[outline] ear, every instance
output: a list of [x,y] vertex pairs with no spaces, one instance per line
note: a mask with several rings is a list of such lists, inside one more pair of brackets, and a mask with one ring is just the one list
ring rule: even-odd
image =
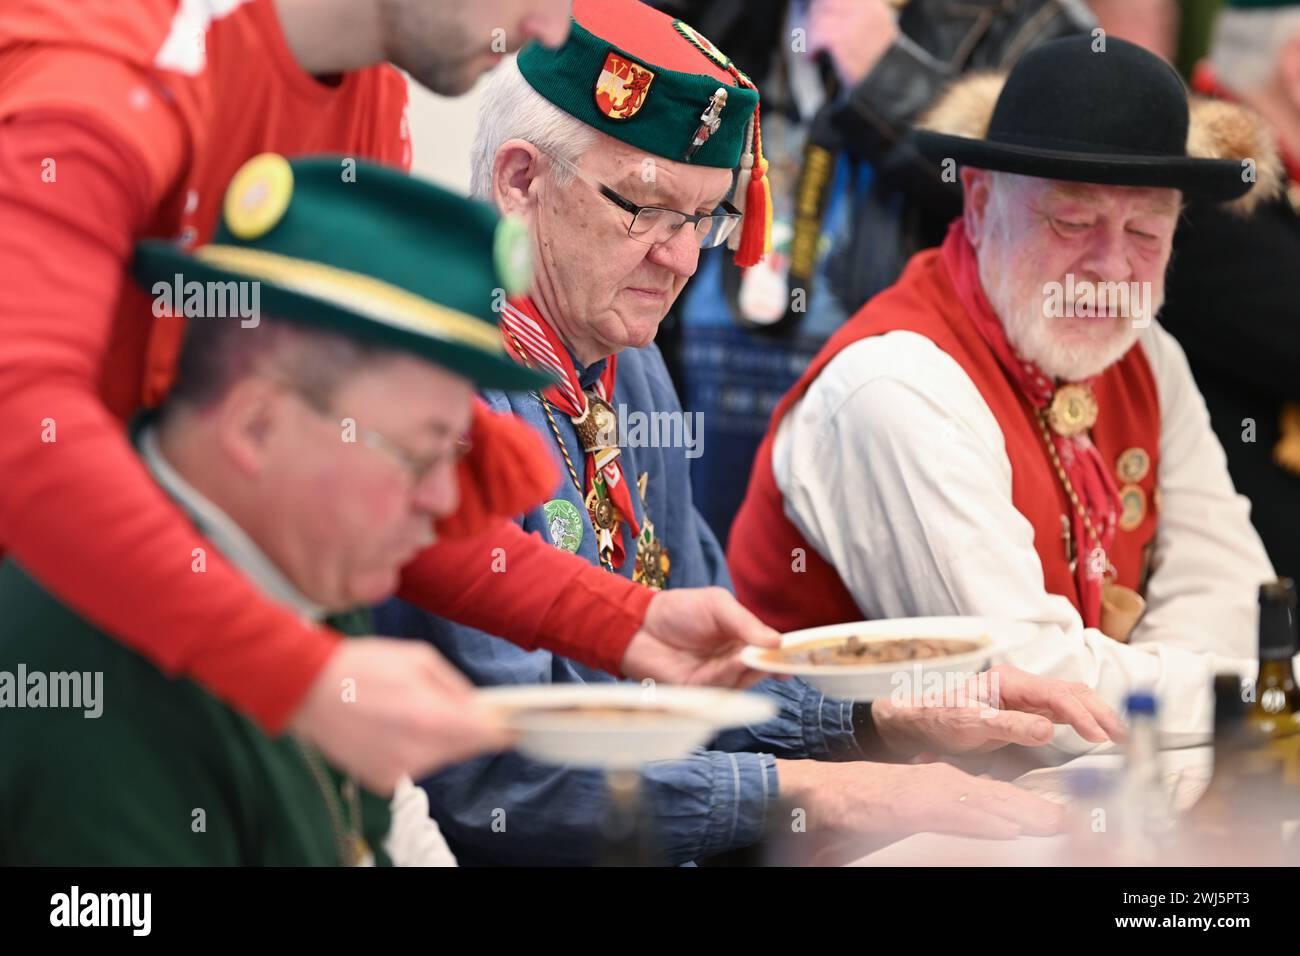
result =
[[531,223],[538,201],[537,190],[543,171],[543,159],[541,151],[533,144],[521,139],[512,139],[502,144],[494,157],[492,183],[492,197],[501,215],[513,215]]
[[251,477],[259,476],[265,468],[273,435],[277,429],[286,426],[287,403],[282,389],[261,376],[248,376],[231,387],[216,409],[216,439],[223,453],[244,474]]
[[964,197],[963,208],[963,217],[967,234],[973,246],[978,249],[983,238],[987,219],[987,213],[992,185],[991,174],[985,170],[963,167],[960,171]]

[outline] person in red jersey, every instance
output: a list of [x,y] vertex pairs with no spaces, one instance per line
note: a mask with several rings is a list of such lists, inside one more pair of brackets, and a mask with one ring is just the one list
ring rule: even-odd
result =
[[[262,152],[337,154],[410,168],[405,82],[394,65],[441,92],[460,93],[502,53],[530,39],[557,45],[568,32],[568,0],[499,0],[471,5],[410,0],[216,0],[201,6],[172,0],[91,0],[75,5],[3,0],[0,31],[0,270],[7,284],[0,308],[0,417],[7,423],[0,454],[0,547],[58,598],[170,673],[188,676],[275,734],[291,728],[367,786],[384,791],[404,772],[418,776],[461,754],[450,742],[481,731],[455,702],[465,682],[427,646],[374,638],[339,643],[337,635],[266,601],[211,549],[203,574],[192,571],[192,554],[207,543],[149,479],[128,445],[123,422],[137,407],[158,403],[170,384],[184,322],[154,315],[150,298],[123,279],[137,240],[169,238],[187,250],[211,238],[226,183],[245,161]],[[733,657],[743,641],[772,642],[776,636],[717,590],[651,594],[518,531],[502,518],[542,500],[552,484],[553,465],[526,427],[477,408],[471,433],[475,450],[461,465],[462,508],[438,529],[444,538],[404,569],[401,592],[410,601],[468,624],[632,677],[740,684],[753,678]],[[338,688],[355,680],[357,698],[345,707]],[[493,552],[475,539],[491,528]]]

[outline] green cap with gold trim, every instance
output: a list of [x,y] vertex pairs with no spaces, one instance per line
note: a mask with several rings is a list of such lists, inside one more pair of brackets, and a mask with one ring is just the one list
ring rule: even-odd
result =
[[[507,296],[525,291],[531,279],[531,245],[526,229],[516,220],[500,218],[492,208],[384,166],[342,157],[287,158],[268,152],[247,161],[227,189],[220,223],[211,242],[190,252],[171,242],[151,240],[137,244],[131,275],[149,292],[161,283],[187,290],[211,289],[210,283],[258,282],[258,304],[265,315],[322,328],[425,358],[485,388],[528,391],[551,383],[550,378],[514,362],[505,351],[494,308]],[[173,308],[198,321],[223,321],[199,308],[191,310],[176,302]],[[199,291],[195,304],[213,301]]]

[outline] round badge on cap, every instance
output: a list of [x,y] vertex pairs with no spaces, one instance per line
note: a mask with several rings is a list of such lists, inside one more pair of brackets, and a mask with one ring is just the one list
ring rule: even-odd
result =
[[493,252],[494,262],[498,276],[507,294],[516,295],[527,292],[532,280],[532,257],[531,238],[525,225],[518,218],[504,217],[499,222],[494,235]]
[[223,214],[226,226],[235,237],[245,240],[255,239],[267,233],[279,223],[289,206],[293,191],[293,173],[289,162],[281,155],[274,153],[263,153],[247,161],[233,177],[224,199]]

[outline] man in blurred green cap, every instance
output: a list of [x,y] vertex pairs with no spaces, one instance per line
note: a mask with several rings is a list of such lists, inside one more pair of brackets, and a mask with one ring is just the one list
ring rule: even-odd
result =
[[[493,290],[528,281],[527,239],[490,209],[387,168],[360,163],[351,182],[335,158],[287,161],[275,153],[251,159],[232,180],[214,241],[189,253],[170,243],[142,243],[134,276],[164,306],[191,316],[177,384],[160,410],[134,422],[131,439],[152,477],[228,560],[269,599],[303,617],[355,636],[373,633],[365,607],[396,590],[400,568],[431,541],[435,522],[457,510],[456,463],[464,453],[475,387],[525,388],[547,380],[506,358],[490,306]],[[451,861],[419,790],[400,783],[392,805],[333,770],[310,743],[288,735],[274,738],[188,678],[173,679],[49,592],[11,561],[0,566],[0,702],[6,709],[0,728],[0,864],[279,864],[433,863]],[[509,737],[494,715],[477,705],[472,688],[442,660],[411,644],[409,662],[440,685],[446,713],[428,732],[445,736],[450,759],[508,745]],[[196,575],[204,573],[209,556],[200,547],[185,558]],[[234,301],[255,306],[230,315]],[[343,700],[359,691],[343,682]]]
[[[150,310],[149,296],[123,277],[140,239],[165,239],[191,251],[214,237],[227,185],[245,162],[262,153],[338,155],[410,168],[412,149],[406,106],[407,77],[449,96],[463,91],[503,55],[531,39],[557,45],[567,35],[569,0],[224,0],[99,0],[73,5],[34,0],[6,0],[0,23],[0,222],[0,270],[6,289],[0,300],[0,417],[13,424],[0,448],[0,558],[17,560],[38,580],[168,673],[190,676],[273,735],[292,728],[372,787],[386,790],[403,774],[423,774],[446,762],[431,727],[442,707],[424,670],[384,643],[349,641],[268,601],[216,554],[200,580],[179,557],[211,546],[158,490],[126,439],[125,423],[141,406],[154,407],[172,383],[185,321]],[[535,502],[524,460],[547,452],[528,428],[475,406],[472,452],[460,464],[461,507],[403,576],[403,592],[429,610],[641,680],[735,684],[752,676],[733,655],[745,642],[773,643],[777,636],[716,591],[647,594],[520,532],[494,562],[473,562],[458,548],[483,526],[515,528],[508,519]],[[364,689],[354,704],[341,706],[336,689],[344,678]]]

